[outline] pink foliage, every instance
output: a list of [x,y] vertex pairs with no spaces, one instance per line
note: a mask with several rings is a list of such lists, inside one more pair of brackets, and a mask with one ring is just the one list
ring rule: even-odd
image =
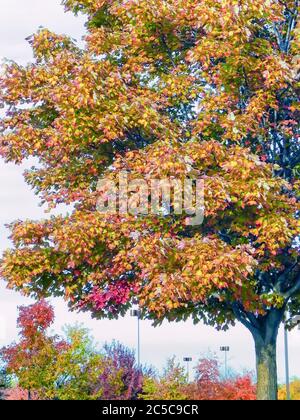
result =
[[101,310],[105,309],[110,312],[114,312],[114,308],[118,307],[120,305],[124,305],[128,303],[132,295],[136,291],[135,289],[136,285],[132,284],[125,280],[121,280],[117,282],[109,285],[106,290],[99,288],[95,288],[91,293],[86,300],[84,304],[91,304],[97,310]]
[[30,400],[28,399],[34,400],[38,400],[40,399],[37,395],[36,393],[30,393],[30,396],[28,392],[28,391],[23,389],[19,387],[15,387],[5,391],[4,395],[4,399],[7,400],[12,400],[16,401],[17,400]]

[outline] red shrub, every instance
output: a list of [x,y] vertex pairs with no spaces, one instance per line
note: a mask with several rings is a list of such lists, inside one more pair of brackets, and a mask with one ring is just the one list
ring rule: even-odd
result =
[[210,358],[212,359],[201,359],[196,368],[196,375],[195,382],[186,386],[186,393],[189,399],[202,400],[256,400],[256,386],[254,385],[250,375],[239,376],[231,379],[223,380],[221,377],[218,360]]

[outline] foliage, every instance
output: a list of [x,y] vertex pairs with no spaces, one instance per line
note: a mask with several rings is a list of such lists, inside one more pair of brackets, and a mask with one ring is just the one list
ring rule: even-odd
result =
[[30,396],[28,391],[21,388],[17,386],[14,386],[6,391],[4,397],[5,400],[12,401],[25,400],[29,400],[29,396],[31,400],[41,400],[36,392],[30,393]]
[[81,328],[73,327],[67,329],[66,340],[56,336],[47,336],[47,330],[54,321],[53,308],[43,300],[28,307],[19,308],[18,326],[20,330],[20,341],[0,350],[2,358],[6,365],[7,371],[17,377],[20,392],[30,392],[43,399],[98,399],[102,394],[102,389],[93,389],[104,368],[103,356],[96,352],[87,331]]
[[12,385],[12,378],[7,373],[5,368],[0,368],[0,400],[4,399],[7,391]]
[[200,360],[195,370],[195,383],[188,387],[189,393],[193,395],[193,399],[206,400],[216,400],[221,394],[222,386],[220,374],[219,363],[217,359],[211,358],[205,358]]
[[223,389],[221,395],[223,400],[257,400],[256,393],[256,387],[253,382],[251,375],[244,375],[231,380],[232,381],[225,381]]
[[184,392],[184,387],[187,383],[187,379],[185,371],[178,363],[177,364],[174,356],[173,358],[168,360],[167,365],[161,378],[146,378],[144,384],[143,389],[143,393],[139,396],[145,400],[186,400],[187,397]]
[[[69,38],[42,29],[30,39],[36,62],[23,67],[14,63],[7,65],[1,80],[1,100],[11,108],[2,122],[1,154],[9,161],[19,162],[30,156],[37,157],[42,165],[27,172],[26,179],[51,207],[59,203],[78,203],[72,215],[39,222],[16,222],[12,227],[12,237],[16,249],[5,254],[1,272],[11,286],[34,295],[65,295],[72,306],[92,310],[95,316],[115,317],[126,312],[134,297],[138,299],[145,316],[155,319],[182,319],[192,314],[196,322],[201,318],[214,325],[226,327],[237,318],[246,324],[253,313],[263,315],[290,302],[293,308],[299,291],[297,250],[291,246],[300,226],[294,216],[299,206],[295,198],[293,177],[288,182],[272,176],[280,169],[251,154],[245,147],[245,140],[257,154],[264,146],[271,150],[269,137],[273,127],[272,116],[276,111],[277,135],[290,140],[290,154],[295,155],[294,137],[297,133],[298,104],[294,96],[298,83],[297,75],[298,25],[289,36],[289,52],[281,51],[289,13],[288,2],[266,1],[240,3],[233,1],[220,2],[170,1],[155,0],[151,2],[65,1],[66,8],[87,13],[89,19],[86,49],[81,51]],[[162,217],[103,216],[95,212],[95,187],[100,173],[113,178],[121,170],[129,170],[131,179],[153,177],[182,179],[196,173],[206,182],[205,223],[196,229],[186,225],[187,215]],[[283,106],[278,97],[284,92],[286,102]],[[286,110],[281,120],[281,106]]]
[[184,369],[175,363],[175,359],[171,359],[168,363],[168,366],[163,376],[158,379],[146,379],[141,398],[147,400],[155,399],[160,400],[256,400],[256,387],[253,383],[251,375],[247,374],[226,379],[222,379],[218,360],[214,358],[202,358],[198,363],[196,369],[195,380],[188,384]]
[[[103,351],[103,355],[105,359],[105,369],[99,379],[103,392],[103,399],[110,400],[136,400],[138,396],[142,391],[144,379],[153,376],[153,369],[137,365],[134,352],[118,342],[114,342],[111,344],[105,344]],[[119,378],[119,380],[112,383],[112,378]]]
[[195,382],[189,385],[186,392],[189,396],[189,399],[202,400],[256,400],[256,387],[254,384],[250,374],[246,374],[238,376],[233,376],[229,378],[222,378],[219,363],[217,359],[211,357],[209,358],[200,359],[196,368]]
[[[298,379],[294,379],[290,384],[291,401],[292,400],[300,400],[300,380]],[[287,399],[286,390],[286,386],[284,385],[279,388],[279,400],[285,400]]]
[[43,389],[48,387],[48,367],[53,364],[60,350],[65,344],[57,336],[47,337],[47,330],[54,321],[54,313],[52,307],[43,300],[33,305],[19,308],[19,316],[17,321],[17,325],[20,331],[19,334],[20,339],[19,343],[14,343],[5,348],[1,349],[1,356],[6,366],[7,372],[18,377],[19,385],[23,390],[33,391],[39,389]]
[[[138,367],[136,363],[134,352],[120,343],[106,344],[100,352],[96,347],[87,330],[79,326],[65,327],[65,338],[48,335],[48,329],[54,321],[54,315],[53,308],[43,300],[28,307],[19,308],[18,326],[20,330],[20,341],[0,350],[7,372],[15,375],[18,381],[18,385],[5,394],[5,399],[22,399],[95,400],[103,399],[114,400],[135,399],[142,390],[144,378],[153,376],[153,370],[142,366]],[[10,377],[4,376],[7,380]]]
[[48,374],[51,386],[44,395],[49,399],[68,400],[97,400],[103,395],[103,389],[94,385],[98,383],[98,378],[103,372],[105,364],[101,355],[97,352],[89,335],[87,330],[77,327],[68,327],[66,333],[66,341],[67,345],[65,349],[58,354],[56,362],[50,368]]

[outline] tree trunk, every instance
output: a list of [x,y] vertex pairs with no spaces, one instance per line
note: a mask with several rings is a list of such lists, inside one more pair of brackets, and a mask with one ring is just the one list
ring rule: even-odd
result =
[[235,314],[240,321],[251,333],[255,342],[257,378],[257,400],[278,400],[277,365],[277,341],[280,324],[283,320],[285,311],[285,306],[281,309],[272,308],[265,316],[256,317],[251,313],[239,311],[235,308]]
[[257,373],[257,400],[277,400],[278,396],[277,367],[276,350],[277,339],[273,340],[269,342],[262,340],[261,337],[256,337],[255,340],[256,357]]

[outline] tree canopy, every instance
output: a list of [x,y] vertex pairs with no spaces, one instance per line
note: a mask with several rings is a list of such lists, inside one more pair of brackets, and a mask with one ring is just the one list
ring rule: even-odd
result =
[[[30,39],[36,61],[24,67],[9,63],[1,80],[1,101],[10,108],[2,122],[1,152],[6,159],[20,162],[29,156],[38,157],[39,165],[26,173],[26,179],[51,207],[59,203],[76,204],[76,209],[68,217],[56,217],[40,222],[16,222],[12,228],[12,236],[16,249],[6,253],[1,271],[11,286],[30,294],[65,295],[71,304],[92,310],[96,316],[116,316],[124,314],[136,296],[146,315],[155,318],[167,317],[173,319],[193,315],[195,320],[204,316],[213,323],[226,324],[234,319],[233,301],[250,312],[263,312],[266,308],[280,306],[300,290],[298,252],[294,241],[298,232],[296,189],[298,185],[294,178],[284,180],[273,175],[288,167],[273,166],[269,163],[283,164],[276,157],[283,141],[291,159],[296,158],[298,101],[295,95],[299,84],[295,67],[299,43],[298,26],[290,33],[284,22],[290,13],[288,7],[276,1],[262,2],[201,2],[176,0],[147,2],[65,2],[67,8],[88,13],[88,31],[85,50],[81,50],[71,39],[42,29]],[[143,177],[193,177],[196,172],[205,182],[205,224],[193,230],[185,224],[186,215],[163,217],[102,216],[95,211],[96,182],[102,174],[113,178],[119,170],[126,170],[131,179]],[[281,281],[280,273],[287,270],[291,272],[290,278]],[[255,157],[253,153],[265,149],[266,157]],[[288,42],[289,49],[283,52],[282,39]],[[137,241],[134,232],[142,233]],[[276,112],[278,121],[272,121]]]
[[[1,123],[0,151],[5,160],[19,163],[33,156],[39,163],[25,174],[26,180],[50,208],[62,203],[74,206],[70,214],[41,221],[18,221],[11,226],[14,248],[4,255],[1,271],[9,286],[35,296],[64,296],[73,308],[92,311],[94,316],[114,318],[125,314],[133,302],[138,302],[144,316],[159,324],[163,319],[182,320],[192,316],[195,322],[202,320],[219,328],[227,328],[238,319],[263,342],[273,339],[287,309],[291,317],[299,314],[300,284],[299,253],[299,114],[300,30],[298,1],[178,0],[117,1],[111,0],[64,0],[65,9],[87,15],[87,32],[84,49],[68,37],[42,29],[29,39],[36,59],[25,67],[9,62],[0,81],[0,99],[7,111]],[[104,215],[97,212],[98,181],[101,176],[115,181],[123,170],[130,180],[173,179],[201,179],[205,185],[205,203],[204,222],[199,226],[190,226],[187,213],[133,215],[129,213]]]

